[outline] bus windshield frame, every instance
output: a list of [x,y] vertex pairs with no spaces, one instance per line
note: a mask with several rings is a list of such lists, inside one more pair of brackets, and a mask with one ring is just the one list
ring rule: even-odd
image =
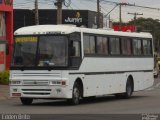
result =
[[[18,35],[14,37],[14,50],[12,56],[11,65],[11,69],[31,70],[33,69],[34,70],[40,69],[44,70],[48,69],[49,70],[57,68],[62,69],[67,68],[69,65],[69,49],[68,45],[69,39],[69,35],[55,34],[57,35]],[[53,57],[53,52],[56,55],[54,56]],[[21,38],[22,39],[17,39],[17,38]],[[58,58],[61,57],[63,58]],[[55,46],[55,50],[54,48]]]

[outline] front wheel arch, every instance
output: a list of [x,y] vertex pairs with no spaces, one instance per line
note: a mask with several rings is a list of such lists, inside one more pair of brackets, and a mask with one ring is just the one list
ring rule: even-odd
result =
[[74,88],[74,84],[77,83],[80,88],[81,97],[83,98],[84,88],[83,82],[82,82],[81,78],[77,78],[74,83],[73,86]]
[[[72,89],[72,98],[67,100],[70,104],[74,105],[78,105],[80,101],[80,100],[83,96],[83,84],[81,79],[79,78],[77,78],[74,83]],[[76,92],[77,94],[75,94]],[[78,98],[77,96],[78,95]]]

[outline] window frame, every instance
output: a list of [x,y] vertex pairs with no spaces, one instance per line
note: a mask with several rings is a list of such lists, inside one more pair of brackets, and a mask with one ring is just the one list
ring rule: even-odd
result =
[[[142,43],[142,39],[144,38],[132,38],[132,52],[133,56],[144,56],[143,52]],[[141,49],[140,47],[141,53],[139,54],[140,53],[136,54],[138,53],[135,54],[134,51],[134,40],[139,42],[140,40]],[[139,44],[138,43],[138,45],[139,45]]]
[[[96,54],[99,56],[108,56],[110,54],[109,49],[109,37],[106,35],[101,35],[103,36],[97,35],[96,36]],[[102,42],[103,42],[103,38],[106,38],[106,47],[108,47],[104,50],[107,50],[107,53],[102,54],[104,53],[98,53],[98,47],[97,49],[98,45],[97,39],[98,40],[97,38],[100,37],[102,38]]]
[[[132,40],[132,38],[128,37],[120,37],[120,43],[121,55],[124,56],[132,56],[133,54]],[[128,39],[126,40],[130,42],[130,54],[128,54],[128,50],[127,49],[127,54],[125,54],[123,53],[123,49],[122,44],[123,38]],[[128,45],[127,44],[127,46],[128,46]]]
[[[68,46],[69,46],[68,49],[68,56],[69,54],[68,58],[68,62],[69,68],[74,68],[75,69],[79,68],[80,64],[81,66],[82,60],[82,46],[81,37],[81,33],[79,32],[74,32],[70,34],[68,40],[69,38]],[[80,60],[80,62],[78,66],[72,66],[72,58],[73,58],[71,55],[71,42],[78,42],[79,44],[80,51],[79,49],[80,53],[80,56],[78,57],[74,57],[75,58],[79,58]],[[71,38],[70,40],[70,36],[73,34],[75,34],[78,33],[79,35],[79,39],[77,39],[77,38],[73,40]]]
[[[143,55],[146,56],[153,56],[153,48],[152,44],[153,44],[151,39],[149,39],[143,38],[142,41],[142,45]],[[149,41],[150,43],[150,52],[149,50],[150,54],[145,54],[144,51],[144,46],[143,42],[145,41]]]
[[[153,49],[153,44],[152,40],[154,39],[150,38],[138,37],[122,36],[114,35],[105,34],[107,35],[103,34],[99,34],[89,33],[83,32],[83,39],[85,35],[89,35],[89,36],[91,35],[96,37],[96,41],[97,41],[97,37],[106,37],[108,41],[107,40],[108,44],[108,54],[106,55],[101,54],[97,54],[97,49],[95,54],[85,54],[84,52],[84,57],[115,57],[122,58],[120,57],[124,58],[122,57],[126,58],[124,57],[140,58],[151,57],[153,56],[153,52],[152,47]],[[120,54],[116,54],[116,55],[111,54],[110,47],[110,42],[109,38],[111,37],[114,37],[119,38]],[[129,38],[131,43],[131,47],[130,50],[131,48],[131,53],[130,55],[126,55],[122,54],[121,38]],[[150,40],[151,44],[151,55],[144,55],[143,52],[142,43],[142,39],[145,39]],[[133,50],[133,39],[140,39],[141,41],[141,54],[139,55],[134,55]],[[84,51],[84,45],[83,47],[83,53]],[[84,43],[84,38],[83,40],[83,45]],[[97,47],[97,42],[96,45]]]
[[[109,36],[109,54],[112,56],[121,56],[121,40],[119,36]],[[115,38],[116,41],[118,37],[119,45],[118,44],[119,47],[119,53],[118,54],[116,53],[117,54],[112,54],[111,51],[111,38]]]
[[[96,36],[92,36],[95,34],[83,34],[83,48],[84,56],[92,56],[96,54],[97,49],[96,48],[96,43],[97,45],[96,40]],[[89,39],[89,53],[85,53],[85,48],[84,50],[85,46],[84,48],[85,44],[84,46],[85,41],[84,43],[85,39],[84,38],[85,36],[89,37],[88,41]],[[94,39],[95,46],[93,47],[95,47],[94,52],[95,53],[91,53],[91,51],[90,47],[91,49],[90,44],[90,37],[93,37]]]

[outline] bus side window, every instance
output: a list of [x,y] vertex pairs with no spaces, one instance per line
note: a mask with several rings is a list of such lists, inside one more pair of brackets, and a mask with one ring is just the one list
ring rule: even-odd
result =
[[110,38],[109,41],[110,39],[109,45],[110,43],[110,54],[113,55],[120,55],[120,39],[117,37],[110,37]]
[[123,37],[121,39],[121,45],[122,55],[132,55],[131,43],[131,39],[126,37],[127,38]]
[[136,55],[142,55],[142,44],[140,39],[138,39],[134,38],[133,41],[132,45],[133,47],[133,54]]
[[152,49],[151,45],[152,47],[151,40],[149,40],[143,39],[143,44],[142,48],[143,46],[143,51],[144,55],[152,55]]

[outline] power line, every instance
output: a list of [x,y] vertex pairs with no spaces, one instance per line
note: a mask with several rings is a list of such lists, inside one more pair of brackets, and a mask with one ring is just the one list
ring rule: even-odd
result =
[[106,15],[103,16],[106,17],[119,5],[115,5]]
[[[133,4],[127,3],[123,3],[124,4],[128,5],[126,6],[131,6],[143,8],[148,9],[158,10],[159,12],[160,8],[149,7],[147,6],[136,5],[135,3]],[[118,2],[116,2],[106,0],[101,0],[102,2],[109,3],[118,4],[122,4]]]
[[134,19],[136,20],[137,19],[137,15],[143,15],[143,13],[139,14],[141,13],[135,13],[137,12],[133,13],[127,13],[133,15],[134,15]]
[[[125,13],[123,9],[122,8],[122,13],[127,14],[129,12],[136,12],[141,11],[146,14],[145,15],[144,17],[148,17],[152,16],[152,18],[159,19],[159,8],[155,8],[151,7],[142,6],[138,4],[136,5],[135,3],[133,4],[124,6],[127,7],[127,11]],[[120,15],[116,14],[120,12],[113,12],[112,8],[113,10],[113,7],[115,11],[117,11],[116,7],[119,2],[114,2],[110,0],[100,0],[100,7],[102,14],[103,12],[105,17],[105,15],[108,16],[112,11],[112,16],[117,20],[118,18],[120,22],[120,17],[115,17]],[[95,11],[96,5],[96,1],[98,0],[77,0],[79,1],[71,0],[73,1],[72,4],[75,3],[72,9],[77,9],[75,8],[82,9],[87,9]],[[21,9],[25,8],[30,9],[34,9],[34,1],[36,0],[14,0],[14,8],[18,8]],[[55,10],[55,7],[53,7],[54,3],[55,0],[38,0],[39,8],[53,9],[54,8]],[[129,15],[128,14],[125,20],[129,18],[130,19]],[[154,10],[154,14],[149,14],[153,11],[151,10]],[[134,8],[137,6],[139,6],[136,9]],[[76,4],[77,5],[79,6],[77,8]],[[67,2],[69,1],[67,0],[66,0]],[[78,2],[80,4],[77,4]],[[68,6],[67,8],[69,8]]]
[[136,27],[136,23],[137,15],[143,15],[143,13],[138,13],[134,12],[136,13],[129,13],[127,14],[134,15],[134,24]]

